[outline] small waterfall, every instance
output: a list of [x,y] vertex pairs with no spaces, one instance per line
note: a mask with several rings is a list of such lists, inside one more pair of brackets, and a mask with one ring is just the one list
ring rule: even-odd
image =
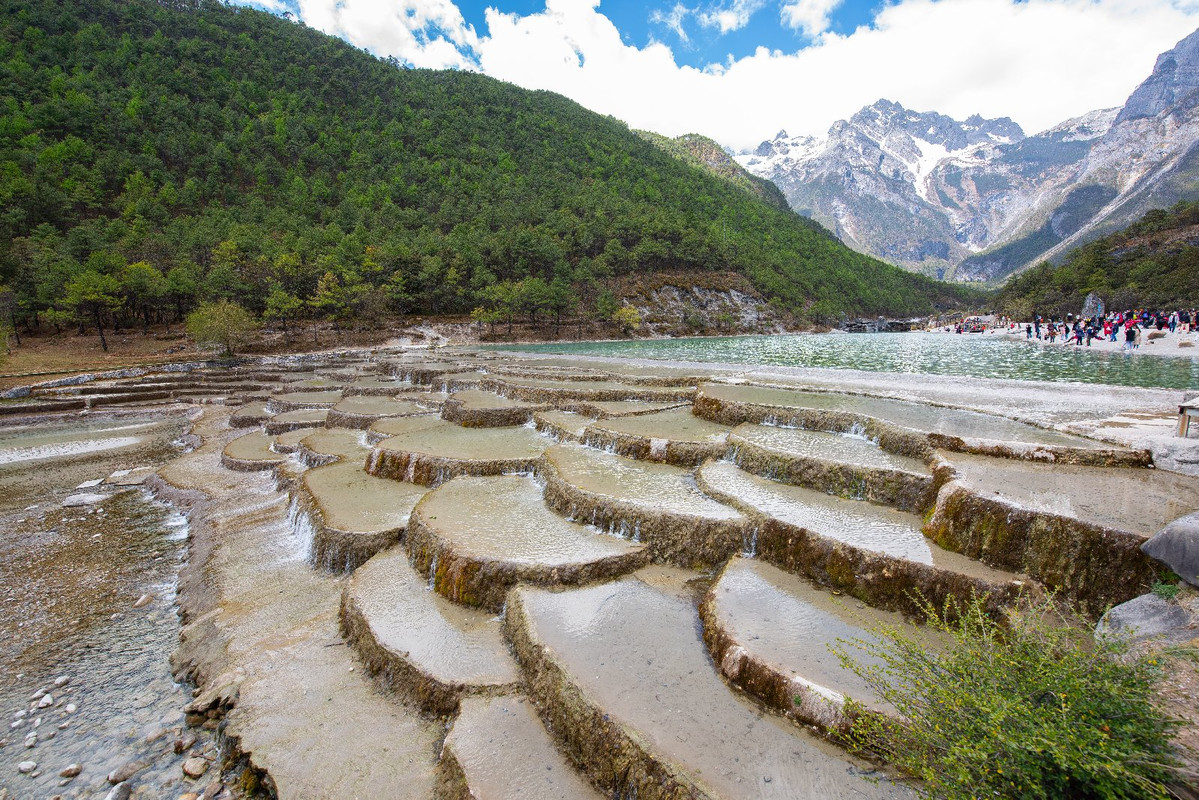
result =
[[435,588],[437,571],[438,567],[439,553],[435,553],[430,566],[430,570],[426,589],[432,592]]
[[866,499],[867,493],[867,483],[865,477],[859,474],[855,476],[850,488],[849,492],[851,499],[860,500]]
[[297,546],[295,553],[300,559],[311,562],[313,555],[313,549],[315,534],[315,527],[309,513],[301,504],[297,498],[293,497],[289,504],[287,519]]
[[649,455],[651,459],[658,460],[663,460],[666,456],[669,440],[658,438],[651,438],[650,441]]
[[757,552],[758,532],[758,527],[754,526],[748,532],[744,532],[742,536],[743,542],[743,547],[742,556],[748,558],[755,558]]
[[415,475],[416,458],[410,455],[405,470],[403,480],[409,483],[415,483],[414,479]]
[[866,427],[862,422],[855,422],[845,431],[841,434],[844,436],[872,443],[878,446],[878,441],[877,437],[871,438]]

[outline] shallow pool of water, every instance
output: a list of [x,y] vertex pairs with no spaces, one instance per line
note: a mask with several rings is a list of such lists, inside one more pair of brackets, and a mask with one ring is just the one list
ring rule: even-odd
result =
[[1089,349],[1038,345],[983,335],[901,333],[897,334],[832,334],[723,337],[527,345],[512,349],[536,352],[758,365],[837,368],[870,371],[1088,383],[1185,389],[1199,386],[1199,357],[1161,357],[1137,354],[1103,353]]

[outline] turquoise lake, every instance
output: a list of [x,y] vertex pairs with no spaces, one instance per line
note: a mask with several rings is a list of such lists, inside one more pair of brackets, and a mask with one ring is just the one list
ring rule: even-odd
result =
[[1098,352],[1087,348],[1032,344],[993,336],[913,333],[888,334],[833,334],[752,336],[567,343],[505,346],[501,349],[531,352],[622,357],[677,361],[716,362],[755,365],[829,368],[916,374],[945,375],[1185,389],[1199,388],[1199,357]]

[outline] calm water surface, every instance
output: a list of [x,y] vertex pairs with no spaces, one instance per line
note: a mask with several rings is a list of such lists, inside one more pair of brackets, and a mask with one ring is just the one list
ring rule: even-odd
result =
[[746,336],[528,345],[510,349],[548,353],[628,357],[665,360],[852,369],[865,371],[945,375],[1185,389],[1199,388],[1199,357],[1106,353],[1081,347],[1031,344],[993,336],[911,333]]

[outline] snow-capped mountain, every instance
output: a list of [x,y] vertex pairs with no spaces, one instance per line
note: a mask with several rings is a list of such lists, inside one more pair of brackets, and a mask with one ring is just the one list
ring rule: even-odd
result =
[[1149,209],[1199,195],[1199,34],[1198,30],[1160,58],[1152,76],[1135,91],[1123,108],[1095,111],[1029,137],[1009,118],[956,120],[937,113],[918,113],[883,99],[831,127],[826,138],[790,137],[783,132],[736,159],[752,173],[774,180],[795,210],[824,224],[854,248],[931,275],[967,280],[995,280],[1023,267],[1060,254],[1082,242],[1134,220]]

